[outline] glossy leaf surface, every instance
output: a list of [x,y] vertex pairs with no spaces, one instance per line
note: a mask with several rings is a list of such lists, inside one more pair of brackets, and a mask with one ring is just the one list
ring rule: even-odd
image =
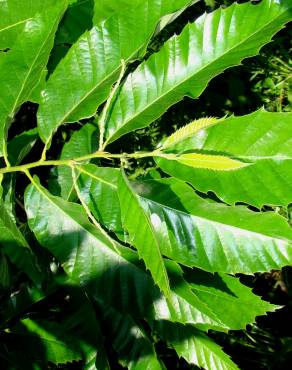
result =
[[[64,123],[74,122],[94,115],[98,106],[107,98],[112,84],[118,79],[122,58],[126,61],[132,60],[138,56],[139,52],[143,51],[159,20],[163,15],[173,11],[186,4],[187,0],[156,1],[148,0],[143,2],[143,6],[132,8],[125,14],[116,13],[104,22],[98,23],[89,31],[84,34],[72,47],[66,56],[60,63],[49,79],[43,92],[38,115],[38,125],[41,138],[45,142],[49,142],[53,134],[60,125]],[[145,22],[137,22],[137,19],[143,19]],[[135,38],[131,37],[135,33]]]
[[89,164],[76,167],[79,174],[78,186],[79,186],[82,198],[89,208],[97,220],[120,237],[123,238],[124,232],[122,225],[121,218],[120,204],[117,191],[118,187],[118,183],[121,173],[119,169],[107,167],[98,167],[92,164]]
[[[149,275],[145,273],[136,253],[115,243],[115,249],[110,241],[87,221],[85,214],[80,206],[72,203],[66,202],[57,197],[52,196],[41,186],[36,182],[26,190],[26,208],[30,226],[41,244],[51,251],[62,265],[65,271],[72,280],[77,283],[98,300],[102,299],[103,303],[108,304],[122,312],[126,312],[136,317],[144,317],[159,320],[168,320],[173,322],[192,323],[205,330],[211,328],[219,330],[231,329],[228,310],[219,315],[209,306],[204,297],[200,300],[183,278],[181,269],[173,262],[165,261],[171,284],[171,291],[168,299],[162,296],[158,288],[153,283]],[[264,302],[262,305],[257,303],[252,311],[254,316],[261,314],[268,309],[272,311],[274,307]],[[241,328],[247,324],[245,317],[242,315]],[[238,320],[233,323],[238,328]]]
[[[250,3],[240,5],[236,3],[225,9],[219,9],[211,13],[207,13],[196,20],[194,24],[187,25],[179,36],[175,36],[165,43],[162,49],[137,68],[126,80],[114,104],[110,117],[107,123],[107,143],[112,142],[128,132],[147,126],[156,119],[172,105],[186,96],[197,98],[204,90],[209,81],[227,68],[240,63],[243,58],[257,54],[261,46],[269,42],[271,38],[291,17],[292,3],[288,0],[265,0],[256,6]],[[249,19],[247,24],[244,20]]]
[[213,191],[219,197],[227,203],[244,202],[260,207],[265,204],[284,205],[292,201],[292,192],[287,190],[291,188],[292,178],[292,150],[291,127],[292,113],[271,113],[260,110],[246,116],[228,118],[219,124],[199,132],[192,137],[173,146],[171,150],[179,153],[195,149],[215,153],[223,153],[252,164],[236,171],[224,172],[206,171],[198,169],[192,169],[183,165],[174,165],[160,157],[156,160],[164,171],[174,176],[191,183],[194,187],[203,192]]
[[[181,182],[174,179],[156,181],[147,181],[136,184],[136,191],[140,193],[139,203],[151,222],[152,229],[158,241],[162,254],[188,266],[195,266],[208,271],[233,273],[237,272],[248,273],[270,270],[291,264],[292,260],[292,232],[287,222],[281,217],[271,213],[260,214],[249,210],[244,207],[232,207],[202,199],[194,192],[192,188]],[[144,224],[144,226],[140,225],[139,234],[149,226]]]
[[[97,149],[97,139],[98,133],[97,129],[94,125],[90,124],[85,124],[79,131],[75,131],[69,140],[69,141],[64,144],[61,154],[60,159],[70,159],[77,158],[92,152]],[[75,192],[74,189],[72,177],[72,173],[71,169],[67,166],[60,166],[57,171],[58,171],[57,183],[60,191],[59,194],[61,194],[62,198],[67,200],[71,200]]]
[[154,329],[162,339],[175,349],[179,357],[183,357],[187,362],[203,368],[207,370],[219,369],[224,370],[234,370],[238,368],[231,360],[227,354],[210,338],[207,335],[193,327],[189,326],[175,325],[162,321],[154,323]]
[[28,20],[23,30],[19,35],[13,46],[13,50],[9,51],[5,57],[0,59],[0,78],[1,84],[0,107],[0,156],[5,151],[7,130],[18,107],[29,98],[32,90],[38,82],[47,62],[54,38],[54,35],[60,19],[65,9],[66,2],[62,0],[56,5],[50,8],[44,13]]
[[144,260],[147,269],[149,269],[155,282],[166,295],[169,295],[169,282],[166,270],[160,249],[159,240],[156,235],[155,231],[148,216],[140,205],[139,200],[125,176],[124,173],[120,178],[118,186],[118,193],[121,206],[122,223],[128,232],[130,241],[137,248],[139,256]]

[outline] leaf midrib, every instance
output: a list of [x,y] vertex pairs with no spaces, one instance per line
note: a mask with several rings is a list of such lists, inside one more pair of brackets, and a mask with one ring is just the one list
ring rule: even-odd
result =
[[[51,36],[53,32],[56,22],[58,22],[59,18],[59,15],[55,20],[53,24],[52,26],[51,24],[51,29],[47,36],[39,48],[38,52],[33,60],[24,80],[21,88],[15,100],[15,102],[10,113],[11,114],[13,114],[19,102],[18,101],[22,93],[26,83],[31,73],[32,69],[33,69],[40,54],[47,42]],[[39,17],[35,18],[39,24],[41,18]]]
[[33,19],[34,18],[30,17],[29,18],[21,20],[21,21],[14,23],[5,27],[1,29],[0,28],[0,32],[2,32],[14,27],[15,27],[23,23],[27,23],[26,22]]
[[142,196],[138,195],[140,197],[146,201],[146,203],[148,202],[153,203],[163,208],[169,209],[172,213],[178,213],[188,217],[197,219],[203,222],[214,224],[216,229],[216,226],[222,227],[226,227],[228,229],[235,229],[234,234],[238,230],[243,231],[247,233],[251,233],[256,235],[261,238],[265,238],[269,240],[276,241],[280,243],[283,243],[288,246],[289,240],[285,238],[283,239],[259,233],[251,230],[245,229],[240,228],[240,227],[213,220],[206,218],[202,216],[198,216],[191,213],[187,213],[183,211],[173,208],[157,201],[151,200]]
[[[234,303],[241,305],[243,304],[241,303],[251,304],[254,306],[262,308],[262,302],[258,302],[258,300],[255,304],[255,300],[247,300],[243,297],[238,296],[234,297],[238,299],[238,301],[235,300],[235,299],[228,296],[227,293],[223,293],[223,295],[221,295],[213,291],[211,293],[209,290],[205,289],[202,288],[202,286],[198,287],[197,285],[191,283],[191,287],[192,291],[197,291],[205,293],[216,297],[222,299],[227,300]],[[269,303],[264,301],[264,303]],[[254,297],[258,298],[257,296]]]
[[[38,189],[38,190],[47,200],[50,203],[55,207],[59,209],[59,211],[67,217],[69,218],[83,230],[87,233],[89,234],[95,239],[101,243],[105,250],[110,252],[116,257],[117,255],[111,248],[106,245],[104,241],[98,239],[95,234],[90,231],[85,227],[77,221],[67,213],[56,203],[48,196],[47,195],[38,184],[38,183],[34,181],[33,183],[32,183],[34,187]],[[126,259],[125,259],[120,255],[117,256],[120,257],[124,259],[124,260],[128,262]],[[93,225],[88,221],[93,228],[95,226]],[[81,209],[83,207],[79,205]]]
[[81,172],[94,179],[111,187],[115,189],[117,189],[117,186],[113,184],[108,182],[101,178],[97,176],[96,175],[89,172],[82,167],[80,166],[76,166],[77,169]]
[[[158,241],[156,237],[156,234],[153,229],[153,226],[148,217],[148,216],[143,208],[140,204],[138,196],[135,193],[129,184],[126,183],[127,180],[123,180],[124,186],[126,186],[129,190],[137,205],[139,207],[150,230],[150,232],[154,241],[155,246],[159,256],[162,267],[163,272],[163,276],[166,281],[166,286],[168,294],[169,296],[170,292],[169,280],[168,275],[165,266],[161,250],[160,250]],[[140,248],[138,250],[139,255],[141,253],[139,250]],[[145,260],[144,261],[146,264]]]
[[[67,118],[86,100],[93,92],[99,88],[104,84],[106,84],[108,80],[111,80],[112,76],[113,76],[118,73],[118,72],[121,68],[121,59],[120,62],[118,66],[111,73],[107,75],[100,81],[87,93],[74,105],[73,106],[58,122],[54,127],[52,132],[49,137],[46,141],[46,143],[49,143],[57,127],[58,127],[64,123],[65,123]],[[130,61],[138,52],[143,46],[142,44],[141,46],[132,53],[126,60],[126,62]],[[110,85],[112,86],[115,82],[115,81]],[[97,29],[97,26],[92,27]],[[53,73],[52,78],[54,75]]]

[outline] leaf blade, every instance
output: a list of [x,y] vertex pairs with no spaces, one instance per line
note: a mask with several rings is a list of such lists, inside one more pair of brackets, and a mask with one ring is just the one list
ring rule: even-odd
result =
[[[225,9],[219,9],[209,14],[205,14],[196,20],[194,24],[187,25],[180,35],[174,37],[167,41],[159,52],[153,55],[128,76],[112,108],[111,115],[107,123],[106,134],[108,144],[131,131],[145,127],[155,120],[172,105],[181,100],[185,95],[196,98],[202,93],[210,80],[227,68],[240,63],[243,58],[256,54],[261,46],[270,41],[271,37],[290,19],[291,4],[286,0],[280,2],[276,0],[266,0],[257,5],[247,4],[235,4]],[[249,20],[248,26],[244,23],[247,16]]]
[[234,370],[239,369],[226,353],[214,341],[201,331],[200,331],[195,328],[190,326],[174,325],[167,322],[161,321],[159,322],[155,322],[153,326],[153,330],[158,333],[159,336],[171,346],[175,349],[179,357],[183,357],[189,364],[193,364],[207,370],[219,369],[226,370]]
[[143,259],[146,265],[147,269],[149,269],[154,280],[162,291],[168,296],[170,292],[169,282],[166,269],[162,257],[158,242],[152,228],[151,223],[141,207],[140,208],[139,202],[128,181],[124,173],[119,181],[118,188],[118,194],[121,206],[122,223],[128,231],[130,236],[130,240],[134,245],[137,248],[139,256]]
[[141,197],[140,201],[152,222],[153,229],[157,236],[162,254],[180,263],[190,266],[194,266],[210,272],[224,272],[233,274],[239,272],[250,274],[259,271],[266,271],[279,268],[291,264],[292,254],[291,250],[292,232],[284,218],[271,213],[260,214],[250,211],[243,207],[232,207],[202,199],[191,188],[182,182],[173,178],[157,181],[147,181],[139,183],[135,188]]
[[2,83],[3,92],[0,96],[0,156],[6,153],[6,141],[7,131],[11,123],[11,121],[18,107],[29,98],[32,90],[39,80],[46,65],[53,42],[55,32],[60,19],[65,9],[66,1],[62,0],[42,14],[38,15],[26,22],[23,32],[19,36],[14,44],[13,49],[0,62],[0,79]]
[[286,205],[292,201],[292,192],[288,190],[292,181],[291,163],[292,159],[291,124],[291,113],[271,113],[260,109],[248,115],[236,117],[231,117],[223,121],[217,126],[213,126],[186,140],[173,146],[170,150],[179,153],[196,149],[203,152],[222,153],[232,156],[240,160],[247,161],[252,164],[236,171],[216,172],[207,171],[188,167],[182,164],[173,165],[162,158],[155,159],[164,172],[190,183],[201,192],[213,191],[219,198],[228,203],[244,202],[260,208],[265,204],[274,205]]
[[[114,14],[103,22],[99,22],[89,31],[84,33],[71,48],[64,59],[60,62],[48,81],[43,93],[38,114],[38,125],[41,138],[45,143],[49,143],[52,136],[58,127],[64,123],[76,122],[83,118],[88,118],[94,115],[98,107],[108,96],[112,85],[118,78],[121,68],[121,60],[129,61],[135,58],[143,50],[154,30],[156,24],[163,15],[173,11],[186,4],[188,0],[155,1],[149,0],[143,2],[142,6],[132,8],[125,14]],[[138,23],[136,18],[140,16],[142,20],[147,18],[148,22]],[[131,38],[134,31],[136,38]],[[127,42],[130,38],[131,43]]]
[[25,204],[29,225],[40,243],[50,251],[62,265],[69,278],[83,289],[95,299],[100,300],[122,312],[127,312],[135,317],[142,318],[162,319],[184,323],[192,323],[204,330],[211,328],[221,330],[228,330],[226,326],[214,312],[192,292],[190,286],[183,280],[181,270],[173,263],[167,266],[171,277],[171,293],[167,300],[162,294],[158,288],[153,282],[149,275],[145,273],[136,253],[130,249],[121,246],[116,243],[114,250],[108,239],[89,223],[81,206],[67,202],[57,197],[52,196],[34,179],[34,184],[29,186],[25,195]]

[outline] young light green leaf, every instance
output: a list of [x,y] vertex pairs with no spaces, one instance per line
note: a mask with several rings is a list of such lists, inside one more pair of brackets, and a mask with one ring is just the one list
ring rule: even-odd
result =
[[206,117],[208,118],[203,118],[195,120],[192,122],[182,127],[175,132],[166,139],[163,143],[161,149],[164,150],[178,143],[183,141],[199,132],[201,130],[207,128],[216,124],[221,121],[216,118],[212,117]]
[[243,161],[249,161],[252,165],[241,168],[236,171],[210,171],[192,168],[183,164],[173,163],[162,158],[156,158],[156,162],[166,173],[190,183],[201,192],[214,191],[219,198],[228,203],[244,202],[260,208],[265,204],[278,205],[285,205],[292,201],[292,192],[286,190],[291,188],[292,178],[292,164],[291,113],[273,113],[260,110],[248,115],[239,117],[231,117],[214,126],[202,131],[200,135],[195,136],[173,146],[172,150],[177,153],[196,149],[214,153],[225,153]]
[[186,95],[196,98],[202,93],[211,79],[229,67],[240,63],[242,59],[257,54],[260,48],[270,41],[272,36],[287,22],[291,19],[292,4],[290,0],[264,0],[259,4],[255,5],[250,2],[240,5],[236,3],[225,9],[220,8],[211,13],[205,13],[192,24],[188,24],[179,36],[175,36],[165,43],[159,52],[153,55],[128,76],[115,101],[108,121],[106,130],[107,144],[134,130],[145,127],[163,114],[170,106],[179,101]]
[[7,158],[6,141],[7,131],[11,123],[11,121],[19,106],[29,98],[32,90],[38,82],[47,62],[52,45],[53,45],[54,35],[60,19],[66,7],[66,1],[62,0],[48,9],[44,13],[26,21],[24,29],[19,35],[12,48],[5,57],[0,60],[0,78],[1,84],[0,107],[0,156],[5,155]]
[[151,221],[139,203],[139,201],[126,177],[123,173],[119,180],[118,187],[118,194],[121,207],[122,223],[128,232],[130,241],[137,249],[140,257],[145,262],[146,268],[150,270],[152,276],[155,282],[164,293],[168,296],[170,292],[169,282],[166,270],[162,256],[159,243],[155,234]]
[[202,168],[211,170],[222,171],[230,171],[237,170],[244,167],[248,166],[249,164],[235,160],[231,158],[220,155],[212,155],[196,153],[184,153],[179,155],[167,154],[162,157],[162,158],[167,161],[169,160],[174,162],[175,167],[176,163],[185,165],[192,168]]
[[[54,72],[50,77],[42,94],[42,99],[38,113],[38,125],[41,138],[45,143],[49,143],[52,136],[58,127],[64,123],[74,122],[87,117],[93,116],[96,112],[97,108],[108,96],[112,85],[118,78],[121,68],[121,60],[130,61],[137,57],[139,53],[143,53],[150,37],[154,31],[156,24],[163,15],[170,13],[187,4],[190,0],[147,0],[140,6],[132,8],[124,14],[117,13],[103,22],[99,22],[89,31],[84,33],[71,48],[64,59],[60,62]],[[143,19],[143,22],[137,22],[137,19]]]
[[239,206],[233,207],[205,200],[198,196],[192,188],[182,182],[172,178],[158,181],[146,181],[138,183],[134,188],[140,194],[139,201],[140,205],[151,221],[151,225],[163,255],[188,266],[195,266],[207,271],[233,273],[241,272],[246,274],[280,268],[286,265],[290,265],[292,261],[292,231],[285,219],[278,215],[271,213],[258,213]]

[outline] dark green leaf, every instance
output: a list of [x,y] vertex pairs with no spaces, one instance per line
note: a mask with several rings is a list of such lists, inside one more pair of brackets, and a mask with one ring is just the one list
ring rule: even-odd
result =
[[23,271],[34,281],[37,283],[41,280],[41,273],[37,263],[36,259],[23,236],[9,215],[4,206],[2,201],[0,199],[0,245],[2,245],[4,251],[11,261]]
[[112,346],[119,355],[120,363],[124,366],[131,370],[161,370],[163,368],[157,358],[153,345],[148,338],[141,327],[130,315],[122,314],[109,306],[101,305],[100,308],[100,314],[103,321],[104,329],[111,341]]
[[46,364],[49,361],[57,364],[81,360],[82,356],[78,341],[68,334],[64,332],[62,325],[47,321],[39,320],[24,319],[14,328],[10,332],[18,336],[18,341],[22,347],[22,350],[26,350],[28,357],[39,360]]
[[202,332],[191,326],[183,326],[178,324],[174,324],[163,321],[154,323],[154,329],[163,340],[173,347],[179,356],[184,358],[187,362],[208,370],[220,369],[221,370],[234,370],[239,369],[231,360],[227,354],[210,338]]

